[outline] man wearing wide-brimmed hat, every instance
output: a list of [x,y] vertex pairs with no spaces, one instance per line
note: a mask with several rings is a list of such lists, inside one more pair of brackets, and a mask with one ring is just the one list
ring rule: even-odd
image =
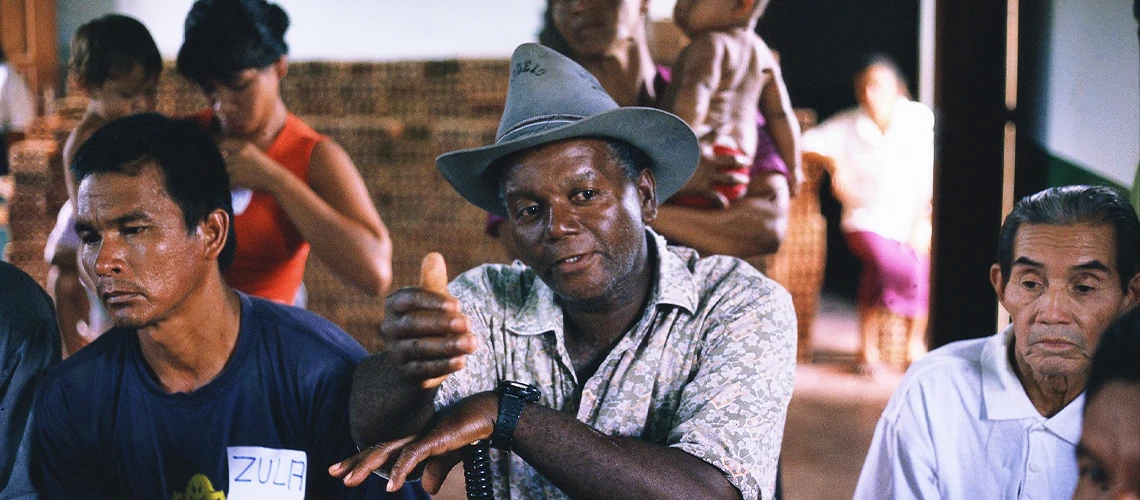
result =
[[571,60],[539,45],[527,44],[515,51],[506,106],[495,145],[445,154],[437,160],[438,168],[459,193],[474,204],[508,219],[506,231],[521,260],[513,265],[483,265],[460,276],[444,290],[406,288],[389,297],[382,332],[387,348],[361,365],[353,389],[353,428],[359,445],[374,445],[330,470],[351,485],[392,459],[390,488],[399,486],[418,463],[425,462],[424,487],[433,491],[457,459],[456,449],[487,437],[500,452],[492,455],[496,498],[770,498],[787,407],[791,395],[795,353],[795,318],[787,292],[739,259],[720,256],[701,258],[691,249],[670,246],[647,225],[655,219],[658,202],[678,191],[698,163],[698,143],[687,125],[673,115],[649,108],[619,108],[591,75]]

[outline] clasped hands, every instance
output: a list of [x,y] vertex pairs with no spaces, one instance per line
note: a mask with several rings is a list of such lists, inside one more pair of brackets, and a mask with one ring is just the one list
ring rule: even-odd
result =
[[[448,294],[446,287],[447,277],[443,259],[438,253],[431,253],[423,261],[420,288],[404,288],[392,294],[386,301],[386,313],[381,329],[388,361],[401,380],[411,388],[433,394],[449,375],[466,367],[466,357],[477,349],[478,341],[471,332],[470,320],[461,310],[458,300]],[[390,492],[398,490],[413,471],[423,462],[423,487],[430,493],[436,493],[449,472],[460,460],[459,450],[468,444],[491,436],[498,415],[498,396],[489,391],[471,395],[436,413],[421,433],[367,447],[355,455],[330,467],[329,473],[351,487],[359,486],[370,473],[392,462],[387,488]]]
[[243,187],[257,191],[270,192],[269,183],[275,176],[285,171],[283,167],[250,141],[232,138],[225,138],[218,141],[219,148],[225,162],[231,188]]

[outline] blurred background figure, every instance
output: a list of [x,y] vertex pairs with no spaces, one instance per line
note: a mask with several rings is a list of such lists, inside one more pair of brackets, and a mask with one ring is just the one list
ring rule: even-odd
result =
[[3,156],[0,160],[0,177],[9,174],[7,145],[23,139],[25,131],[35,117],[35,104],[31,93],[26,82],[14,68],[7,63],[7,57],[0,46],[0,144],[0,152]]
[[1118,320],[1103,334],[1093,358],[1086,388],[1083,429],[1076,453],[1079,473],[1074,499],[1140,499],[1140,419],[1135,418],[1140,409],[1140,346],[1140,311],[1133,309]]
[[282,303],[304,306],[302,279],[310,248],[343,281],[373,296],[384,296],[392,282],[392,244],[386,228],[370,198],[365,183],[350,157],[337,142],[315,131],[286,109],[280,93],[280,82],[288,72],[286,36],[290,18],[278,5],[258,0],[198,0],[186,17],[184,41],[177,56],[178,71],[201,88],[213,107],[194,116],[218,137],[235,195],[243,188],[254,192],[247,203],[235,199],[236,260],[225,272],[226,281],[238,290]]
[[[927,321],[931,199],[933,186],[933,114],[926,106],[910,100],[906,84],[894,62],[886,56],[874,55],[864,65],[855,78],[855,92],[859,106],[836,115],[804,133],[805,161],[818,162],[831,173],[833,190],[843,207],[841,226],[848,245],[863,267],[856,299],[863,347],[857,358],[857,370],[866,373],[876,372],[885,360],[897,366],[905,366],[925,353],[925,334]],[[887,345],[891,349],[886,354],[880,350]]]
[[11,264],[0,262],[0,365],[0,418],[0,499],[38,499],[29,467],[31,448],[31,425],[33,402],[39,384],[46,371],[60,359],[60,339],[50,298],[31,277]]
[[712,183],[714,199],[704,198],[700,189],[695,195],[682,194],[671,198],[674,203],[685,206],[722,208],[745,195],[751,168],[759,154],[777,155],[777,160],[794,167],[787,171],[789,188],[794,196],[802,177],[800,170],[799,129],[777,62],[771,50],[754,31],[767,2],[752,0],[681,0],[675,5],[674,16],[676,24],[691,40],[676,63],[677,76],[666,92],[663,107],[687,121],[701,141],[704,158],[726,163],[718,166],[717,173],[732,176]]
[[74,205],[76,197],[76,187],[69,167],[79,147],[97,130],[110,121],[133,114],[155,111],[157,87],[163,59],[148,29],[135,18],[111,13],[78,27],[71,41],[71,59],[69,63],[69,78],[73,87],[88,98],[86,109],[78,124],[69,134],[63,146],[62,163],[69,201],[61,208],[44,250],[44,258],[52,267],[49,272],[47,288],[54,295],[65,355],[69,356],[88,344],[111,326],[109,317],[94,293],[93,281],[78,264],[77,252],[80,241],[74,229]]

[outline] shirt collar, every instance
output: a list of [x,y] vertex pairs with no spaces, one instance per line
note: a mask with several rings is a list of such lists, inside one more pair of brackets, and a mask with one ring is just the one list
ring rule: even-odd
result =
[[983,418],[989,420],[1032,419],[1043,422],[1044,426],[1064,440],[1075,445],[1079,440],[1083,418],[1082,414],[1085,396],[1083,392],[1053,417],[1045,419],[1032,404],[1014,370],[1008,355],[1010,344],[1015,340],[1011,326],[989,339],[984,347],[982,358],[982,387],[985,409]]
[[1007,327],[1001,333],[990,338],[983,347],[982,362],[982,388],[985,411],[984,418],[988,420],[998,420],[1032,418],[1042,419],[1025,392],[1009,360],[1008,349],[1013,340],[1012,327]]
[[[692,312],[696,309],[698,289],[689,265],[689,261],[696,260],[696,251],[685,249],[692,254],[689,259],[684,259],[668,249],[665,239],[648,227],[646,233],[649,246],[656,257],[656,269],[649,300],[646,307],[646,313],[662,305],[676,306]],[[525,298],[519,307],[507,315],[504,325],[506,330],[517,335],[537,335],[549,332],[560,332],[563,327],[563,317],[561,308],[556,301],[555,293],[531,271],[527,275],[531,277],[529,290],[524,291]],[[527,286],[526,280],[520,280],[520,286]]]

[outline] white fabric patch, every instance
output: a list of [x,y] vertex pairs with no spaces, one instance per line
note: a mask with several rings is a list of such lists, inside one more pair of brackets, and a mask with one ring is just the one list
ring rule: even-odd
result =
[[305,490],[307,478],[307,454],[303,451],[257,447],[227,447],[229,474],[229,485],[227,498],[231,500],[304,500]]

